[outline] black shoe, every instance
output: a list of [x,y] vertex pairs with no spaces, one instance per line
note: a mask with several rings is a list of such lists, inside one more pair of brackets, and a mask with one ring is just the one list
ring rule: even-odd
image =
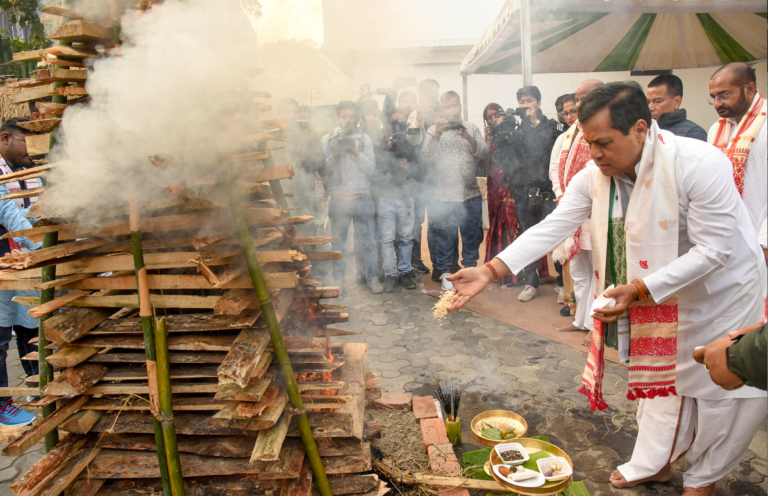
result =
[[383,291],[387,293],[391,293],[394,292],[397,284],[397,277],[395,276],[385,276],[384,281],[383,287]]
[[439,282],[441,281],[440,277],[444,272],[444,271],[437,269],[433,269],[432,272],[431,277],[432,281]]
[[559,312],[561,316],[565,317],[569,317],[571,316],[570,311],[570,307],[569,305],[565,305]]
[[421,279],[420,275],[415,274],[412,272],[404,274],[398,274],[398,281],[401,286],[406,289],[416,289],[417,286],[414,278],[418,276],[419,280]]
[[414,271],[415,271],[422,274],[429,274],[430,272],[429,268],[424,264],[422,260],[418,259],[419,260],[412,260],[411,265]]
[[450,272],[452,274],[454,274],[463,269],[462,268],[458,263],[451,265]]

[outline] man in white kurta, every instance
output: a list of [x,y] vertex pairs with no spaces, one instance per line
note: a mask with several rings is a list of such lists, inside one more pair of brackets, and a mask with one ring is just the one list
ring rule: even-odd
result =
[[[632,460],[618,469],[611,482],[618,487],[629,487],[645,480],[668,480],[671,476],[668,465],[685,452],[691,467],[685,474],[686,495],[714,495],[714,483],[726,475],[739,463],[753,436],[766,417],[766,392],[749,387],[727,392],[712,382],[705,368],[694,361],[692,355],[696,346],[705,346],[731,331],[760,321],[766,293],[766,267],[750,217],[734,185],[731,163],[720,151],[708,144],[662,132],[665,140],[674,140],[676,145],[675,170],[679,200],[678,258],[642,280],[654,302],[660,303],[677,293],[679,309],[679,326],[677,331],[676,396],[641,401],[638,413],[639,433]],[[547,253],[585,221],[592,211],[596,175],[604,173],[591,160],[585,169],[575,176],[555,211],[537,226],[521,236],[486,267],[462,271],[451,277],[459,296],[456,309],[462,306],[496,276],[519,272],[525,265]],[[636,185],[627,174],[613,175],[622,204],[627,205]],[[653,138],[650,129],[643,150],[644,156]],[[592,156],[596,157],[595,146],[592,142]]]

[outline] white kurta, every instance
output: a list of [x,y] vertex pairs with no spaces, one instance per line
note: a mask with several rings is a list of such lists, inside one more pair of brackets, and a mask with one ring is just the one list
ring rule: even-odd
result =
[[[553,190],[556,199],[563,195],[563,188],[559,178],[559,166],[560,156],[562,151],[563,143],[566,133],[562,133],[557,139],[553,148],[550,159],[549,177],[553,185]],[[591,228],[590,221],[586,220],[581,227],[582,229],[579,240],[580,248],[586,250],[592,250],[591,237]],[[573,139],[572,144],[576,142],[582,133],[580,131]]]
[[[712,382],[705,368],[694,361],[692,355],[695,347],[707,345],[731,331],[760,321],[766,294],[766,267],[754,227],[734,184],[731,163],[724,154],[711,145],[690,138],[675,137],[677,146],[676,177],[679,196],[679,259],[644,279],[654,301],[661,302],[677,292],[679,300],[679,317],[676,389],[679,395],[714,400],[729,398],[753,398],[766,396],[766,392],[745,386],[735,391],[726,391]],[[602,173],[591,160],[585,168],[574,177],[555,211],[535,227],[527,231],[497,256],[515,273],[553,249],[586,220],[591,213],[595,175]],[[619,179],[619,191],[630,191],[633,182],[625,175]]]
[[[763,120],[760,130],[752,145],[745,165],[744,178],[744,188],[742,197],[756,232],[760,232],[761,228],[766,225],[766,220],[768,216],[768,135],[766,129],[766,120]],[[729,119],[732,125],[729,140],[738,129],[738,123],[733,119]],[[718,128],[717,121],[710,129],[708,139],[712,139]]]

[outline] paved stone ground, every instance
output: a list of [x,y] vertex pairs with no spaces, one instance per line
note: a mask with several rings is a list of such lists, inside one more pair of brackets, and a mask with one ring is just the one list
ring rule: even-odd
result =
[[[585,353],[476,313],[462,310],[441,321],[434,319],[431,308],[437,300],[419,290],[399,290],[374,296],[366,288],[353,283],[354,263],[349,263],[347,278],[347,294],[338,302],[349,306],[350,322],[335,327],[362,331],[362,335],[344,337],[344,341],[369,343],[369,370],[381,372],[383,391],[393,393],[410,392],[417,395],[432,395],[431,383],[440,378],[458,378],[470,383],[462,397],[460,415],[464,422],[463,441],[468,444],[475,443],[468,429],[470,419],[481,412],[493,409],[511,410],[523,415],[529,426],[529,435],[548,435],[552,442],[568,452],[577,467],[575,479],[584,481],[592,496],[611,495],[658,495],[682,493],[683,472],[688,466],[684,459],[675,464],[674,476],[670,483],[641,485],[632,489],[617,490],[610,485],[609,477],[614,468],[630,459],[637,433],[636,404],[626,399],[628,368],[608,362],[603,389],[610,408],[603,412],[591,412],[583,395],[577,392],[586,359]],[[766,430],[761,428],[737,469],[717,485],[717,496],[766,495]]]
[[[460,311],[441,321],[434,320],[431,309],[436,300],[417,290],[371,295],[365,287],[354,284],[354,264],[350,262],[346,295],[337,303],[349,305],[350,322],[336,327],[363,331],[362,335],[343,338],[349,342],[365,342],[369,344],[370,369],[381,372],[383,391],[395,393],[408,392],[420,395],[432,395],[430,383],[439,378],[456,378],[471,382],[462,397],[460,413],[463,418],[465,449],[473,449],[473,438],[467,429],[469,420],[481,412],[492,409],[512,410],[522,415],[529,424],[529,435],[543,434],[569,453],[577,468],[574,478],[584,481],[592,496],[615,495],[631,496],[676,494],[682,492],[682,470],[688,468],[684,459],[677,463],[671,484],[641,485],[634,489],[616,490],[607,481],[613,469],[630,458],[637,431],[635,419],[636,405],[626,399],[627,368],[608,362],[604,390],[610,408],[604,412],[590,412],[584,397],[577,392],[586,357],[582,352],[470,311]],[[718,485],[717,496],[766,496],[766,430],[761,428],[738,468]],[[8,485],[37,461],[43,453],[42,444],[19,458],[0,456],[0,496],[13,495]],[[12,341],[8,361],[11,386],[22,384],[24,375],[15,346]]]

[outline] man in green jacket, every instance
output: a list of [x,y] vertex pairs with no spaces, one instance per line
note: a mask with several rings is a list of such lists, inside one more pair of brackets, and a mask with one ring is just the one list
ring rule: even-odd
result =
[[766,329],[766,324],[755,324],[732,332],[728,335],[708,345],[695,350],[693,356],[696,361],[705,365],[713,381],[726,390],[734,390],[746,385],[766,390],[768,379],[768,335]]

